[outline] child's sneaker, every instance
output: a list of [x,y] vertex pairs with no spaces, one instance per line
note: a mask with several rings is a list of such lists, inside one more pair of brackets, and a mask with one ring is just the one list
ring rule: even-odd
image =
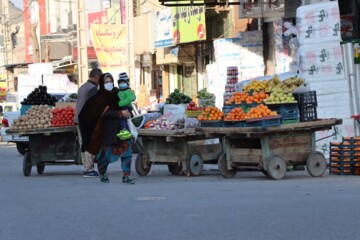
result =
[[125,183],[130,184],[134,184],[135,183],[133,179],[131,178],[129,177],[131,176],[123,176],[122,182]]
[[124,140],[131,139],[132,135],[128,130],[121,130],[117,135],[117,136],[120,140]]

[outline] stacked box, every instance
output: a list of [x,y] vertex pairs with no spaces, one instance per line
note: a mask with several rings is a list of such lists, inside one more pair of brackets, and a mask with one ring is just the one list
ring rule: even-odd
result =
[[304,122],[313,121],[317,120],[317,102],[316,91],[308,91],[310,92],[298,93],[294,94],[294,98],[296,99],[299,105],[300,121],[300,122]]
[[227,67],[227,81],[225,86],[224,99],[224,103],[231,98],[232,95],[235,91],[235,85],[238,81],[238,68],[235,66],[229,66],[231,67]]
[[360,137],[351,137],[349,138],[343,138],[343,142],[330,142],[330,174],[343,175],[360,175]]

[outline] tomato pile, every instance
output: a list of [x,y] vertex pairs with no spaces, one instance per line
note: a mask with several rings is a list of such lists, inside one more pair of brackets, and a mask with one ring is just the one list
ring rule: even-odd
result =
[[72,107],[69,106],[65,108],[55,108],[51,110],[53,117],[51,121],[51,126],[53,127],[72,126],[74,125],[74,119],[75,109]]

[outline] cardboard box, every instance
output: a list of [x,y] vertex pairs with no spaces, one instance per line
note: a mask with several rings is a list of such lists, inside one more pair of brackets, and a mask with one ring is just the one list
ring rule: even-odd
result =
[[70,106],[74,108],[76,108],[76,102],[56,102],[55,105],[56,108],[64,108],[68,106]]

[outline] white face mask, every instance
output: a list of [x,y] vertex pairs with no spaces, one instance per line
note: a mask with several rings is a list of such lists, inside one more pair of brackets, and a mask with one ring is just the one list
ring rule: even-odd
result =
[[104,86],[105,90],[110,91],[114,88],[114,84],[110,82],[109,83],[105,83]]

